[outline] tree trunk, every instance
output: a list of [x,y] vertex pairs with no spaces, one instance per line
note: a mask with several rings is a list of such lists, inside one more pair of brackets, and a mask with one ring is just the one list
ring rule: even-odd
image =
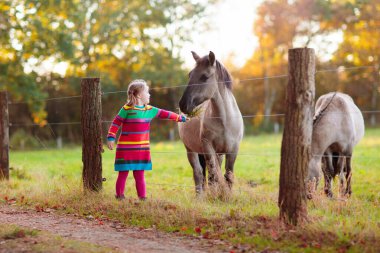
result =
[[8,103],[8,95],[6,91],[0,91],[0,146],[1,144],[0,151],[0,180],[7,179],[9,179],[9,126]]
[[102,158],[101,154],[103,150],[102,145],[102,129],[101,118],[102,114],[101,99],[101,87],[99,78],[84,78],[81,82],[82,99],[81,104],[82,147],[82,151],[83,171],[82,175],[84,190],[98,191],[102,189]]
[[306,188],[305,181],[308,166],[311,156],[312,126],[313,113],[314,109],[313,106],[315,94],[315,57],[313,49],[303,48],[289,50],[289,72],[288,83],[286,93],[286,115],[282,142],[281,155],[280,182],[279,198],[278,203],[280,210],[280,219],[289,224],[297,225],[307,218]]

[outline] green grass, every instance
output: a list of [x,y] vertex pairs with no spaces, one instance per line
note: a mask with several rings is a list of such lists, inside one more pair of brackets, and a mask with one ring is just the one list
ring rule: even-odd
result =
[[[375,252],[380,246],[380,133],[380,129],[369,129],[364,138],[355,149],[353,161],[353,195],[349,200],[327,199],[320,190],[315,199],[308,202],[309,223],[297,228],[282,227],[278,222],[278,209],[277,205],[280,159],[281,135],[246,136],[241,144],[240,153],[235,165],[235,184],[231,198],[227,201],[195,197],[191,168],[187,160],[183,144],[179,142],[152,143],[153,171],[146,172],[147,190],[149,201],[142,203],[138,203],[132,175],[128,178],[126,189],[127,200],[121,203],[114,200],[114,186],[117,174],[113,169],[114,152],[107,149],[103,155],[103,175],[108,180],[103,184],[104,190],[99,194],[83,194],[81,184],[82,160],[80,147],[60,150],[53,150],[18,152],[10,152],[11,181],[0,183],[2,199],[15,197],[18,203],[22,204],[54,207],[65,212],[73,212],[85,215],[90,213],[101,219],[106,218],[116,218],[125,223],[146,227],[155,226],[163,230],[195,235],[199,232],[209,238],[222,238],[237,244],[242,243],[257,249],[279,249],[291,252],[311,252],[321,250],[325,252],[347,251],[352,252]],[[337,183],[334,183],[334,195],[338,194]]]

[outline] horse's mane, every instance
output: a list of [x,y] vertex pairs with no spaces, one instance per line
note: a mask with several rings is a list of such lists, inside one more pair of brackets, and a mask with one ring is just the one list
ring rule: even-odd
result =
[[331,92],[328,94],[324,96],[331,95],[331,97],[328,102],[323,109],[319,111],[317,115],[316,114],[313,120],[313,126],[315,126],[321,119],[324,114],[324,113],[328,108],[329,106],[332,102],[334,98],[338,93],[339,92]]
[[216,61],[217,76],[218,75],[219,82],[223,82],[226,86],[227,88],[231,90],[232,88],[232,78],[230,74],[226,68],[217,60]]
[[[217,60],[215,60],[216,70],[217,72],[218,82],[223,83],[224,83],[227,88],[231,90],[232,90],[232,84],[233,84],[231,75],[225,67]],[[197,61],[197,65],[201,65],[205,67],[208,67],[210,63],[209,62],[208,56],[206,56]]]

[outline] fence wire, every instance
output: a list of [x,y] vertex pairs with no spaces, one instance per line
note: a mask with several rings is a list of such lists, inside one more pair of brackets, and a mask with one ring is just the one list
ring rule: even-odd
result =
[[[238,153],[215,153],[218,155],[235,154],[239,156],[258,157],[274,157],[280,159],[281,155],[281,151],[274,153],[246,153],[242,152]],[[331,72],[336,72],[340,73],[353,70],[376,68],[375,66],[342,67],[330,69],[322,69],[315,72],[317,74]],[[288,77],[287,73],[279,75],[267,76],[259,77],[255,77],[231,81],[231,82],[244,83],[263,80],[280,79]],[[76,95],[72,96],[54,97],[42,99],[36,99],[26,102],[9,102],[8,105],[27,104],[31,103],[34,101],[52,101],[74,99],[81,98],[81,95]],[[44,125],[48,128],[54,138],[56,135],[51,126],[58,125],[80,125],[82,122],[48,122]],[[194,185],[174,184],[158,183],[149,183],[150,186],[180,188],[194,188]],[[153,154],[165,155],[180,154],[184,155],[189,154],[199,154],[195,152],[177,151],[153,151],[150,152]],[[284,117],[285,113],[280,113],[276,114],[259,114],[236,116],[237,117],[247,118],[264,117]],[[186,84],[172,86],[168,85],[163,87],[152,87],[151,90],[161,90],[186,87],[189,86]],[[9,124],[10,127],[41,126],[41,124],[31,124],[13,123],[13,122]],[[44,150],[50,149],[37,135],[32,136],[35,138]],[[118,91],[101,92],[101,95],[104,96],[109,94],[126,93],[126,90],[120,90]],[[366,159],[370,158],[374,159],[379,157],[369,156],[359,156],[353,155],[354,159],[360,158]],[[250,192],[239,187],[239,192],[260,194],[254,191],[254,186]],[[378,114],[380,111],[374,110],[372,111],[360,111],[364,114]],[[329,157],[326,155],[318,155],[312,154],[312,156],[319,157]],[[113,121],[105,120],[101,124],[110,123]],[[206,118],[222,118],[220,117],[203,117]],[[191,84],[194,85],[205,85],[204,83],[202,84]],[[336,114],[346,114],[344,113],[333,113]],[[267,194],[260,193],[263,195],[267,196]],[[226,82],[217,82],[220,83],[228,83]],[[204,153],[208,155],[212,153]],[[347,157],[349,156],[339,156],[341,157]],[[334,157],[340,157],[338,156],[331,156]]]
[[[224,83],[228,83],[237,81],[238,83],[242,83],[252,81],[263,80],[274,79],[278,79],[288,77],[288,75],[286,74],[283,74],[279,75],[259,77],[256,77],[244,79],[238,79],[234,81],[229,81],[217,82],[220,84]],[[362,69],[376,68],[376,66],[365,66],[349,67],[339,66],[341,67],[330,69],[326,69],[318,70],[315,72],[316,74],[320,73],[331,72],[341,72]],[[40,99],[36,99],[26,102],[8,102],[9,105],[22,104],[26,104],[30,103],[34,101],[47,101],[60,100],[76,98],[80,98],[83,96],[79,95],[74,95],[74,96],[52,97],[53,98]],[[182,85],[178,85],[170,86],[172,85],[167,85],[163,87],[153,87],[149,89],[153,90],[159,90],[177,88],[186,87],[189,85],[185,84],[180,84]],[[121,93],[125,93],[128,91],[126,90],[118,90],[120,91],[116,91],[102,92],[101,95],[114,94]],[[204,83],[200,84],[192,84],[193,86],[200,85],[207,85]]]
[[[29,124],[19,123],[15,123],[11,122],[10,124],[9,122],[9,127],[13,127],[28,126],[30,127],[35,126],[42,126],[42,127],[46,125],[79,125],[82,123],[80,122],[48,122],[43,124],[33,123]],[[231,116],[227,118],[246,118],[265,117],[283,117],[286,115],[284,114],[252,114],[254,115]],[[380,110],[375,110],[373,111],[368,111],[352,112],[346,113],[330,112],[326,112],[322,114],[324,115],[330,114],[339,115],[343,115],[360,113],[365,114],[379,114]],[[202,117],[202,119],[213,119],[224,118],[219,116],[214,116],[212,117]],[[111,123],[114,121],[110,120],[105,120],[107,121],[101,121],[102,124],[107,123]],[[170,119],[161,119],[159,120],[164,120],[171,121]]]

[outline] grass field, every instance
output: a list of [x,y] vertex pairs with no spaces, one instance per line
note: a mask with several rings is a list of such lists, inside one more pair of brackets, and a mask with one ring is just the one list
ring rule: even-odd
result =
[[[17,204],[53,208],[61,211],[104,218],[115,218],[129,224],[145,227],[154,226],[162,230],[187,234],[201,235],[206,238],[217,238],[230,241],[237,245],[259,250],[270,249],[278,249],[289,252],[338,252],[378,252],[380,245],[380,129],[368,129],[364,138],[355,149],[353,161],[353,196],[349,199],[338,198],[328,199],[322,194],[322,184],[314,200],[308,202],[308,211],[310,222],[297,228],[283,227],[278,221],[278,209],[277,205],[280,158],[281,135],[265,135],[245,137],[241,145],[240,152],[235,165],[235,183],[231,199],[224,201],[207,198],[196,198],[194,192],[192,170],[187,160],[184,147],[180,142],[153,143],[151,148],[153,165],[153,171],[146,172],[148,201],[144,202],[137,201],[133,177],[128,178],[126,190],[127,200],[120,203],[114,199],[114,185],[117,174],[113,170],[114,151],[106,150],[103,156],[103,175],[107,180],[103,183],[104,190],[99,194],[83,194],[81,184],[82,163],[81,158],[81,147],[67,149],[17,152],[10,152],[11,176],[10,181],[0,183],[1,190],[0,195],[4,202],[15,197]],[[338,194],[337,183],[334,182],[334,195]]]

